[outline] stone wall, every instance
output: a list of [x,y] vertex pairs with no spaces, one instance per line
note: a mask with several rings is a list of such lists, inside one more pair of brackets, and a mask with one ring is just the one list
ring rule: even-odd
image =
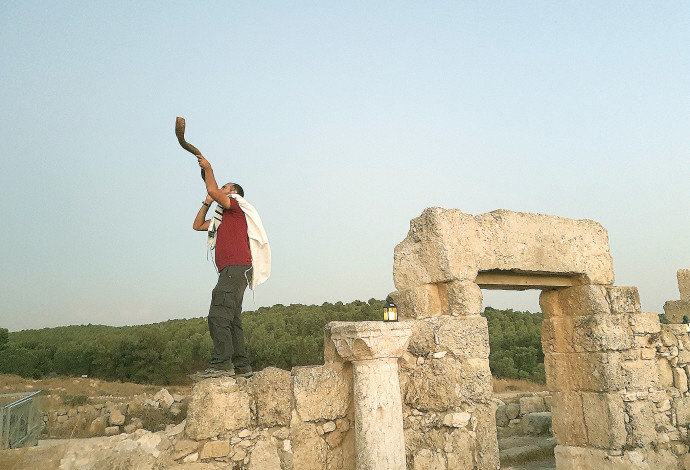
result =
[[552,424],[551,405],[552,397],[550,392],[525,392],[523,393],[505,393],[495,398],[497,405],[495,416],[496,416],[497,434],[498,438],[517,436],[527,436],[552,435]]
[[[258,372],[250,379],[221,378],[205,380],[194,385],[185,431],[189,442],[187,455],[178,454],[180,460],[251,462],[256,448],[260,448],[261,455],[269,454],[277,469],[354,469],[357,456],[355,441],[355,407],[369,399],[360,393],[357,403],[353,401],[355,385],[367,380],[356,376],[357,360],[349,356],[363,346],[355,340],[350,343],[348,353],[334,336],[335,322],[327,326],[325,342],[325,364],[321,366],[295,367],[291,372],[271,368]],[[397,346],[407,346],[394,367],[399,370],[399,390],[405,461],[400,468],[419,469],[479,469],[498,468],[498,454],[488,355],[488,337],[476,333],[486,330],[486,320],[477,314],[466,318],[436,317],[399,322],[395,328],[411,329],[411,341]],[[393,433],[382,426],[375,431],[381,436]],[[384,323],[372,322],[377,330]],[[371,359],[365,359],[366,366],[371,368]]]
[[274,368],[268,368],[258,372],[251,379],[220,378],[201,381],[194,386],[185,429],[187,455],[180,451],[178,458],[187,462],[210,460],[246,464],[253,469],[354,469],[354,445],[351,368],[339,363],[320,366],[296,367],[290,372]]
[[[556,458],[559,469],[650,468],[669,469],[684,468],[687,451],[687,427],[677,416],[676,409],[684,409],[686,392],[676,387],[686,373],[683,369],[671,367],[665,356],[670,353],[661,342],[661,337],[672,337],[676,345],[688,339],[684,327],[661,325],[657,314],[641,312],[637,288],[595,286],[591,285],[541,293],[540,299],[544,320],[542,341],[548,387],[553,393],[553,430],[557,443]],[[673,380],[673,372],[679,377],[678,382]]]

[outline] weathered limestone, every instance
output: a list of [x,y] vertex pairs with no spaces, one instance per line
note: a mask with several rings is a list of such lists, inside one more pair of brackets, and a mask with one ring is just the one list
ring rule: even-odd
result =
[[346,416],[351,397],[349,392],[351,387],[351,373],[346,373],[343,367],[309,366],[301,366],[292,368],[293,390],[296,410],[302,421],[316,421],[325,419],[332,420]]
[[677,271],[678,287],[681,300],[670,300],[665,303],[663,307],[666,317],[670,323],[681,324],[686,320],[690,321],[690,269],[681,269]]
[[678,324],[684,322],[684,317],[690,318],[690,301],[686,300],[677,300],[675,301],[667,301],[663,307],[665,315],[669,322]]
[[446,210],[437,207],[426,209],[421,216],[411,221],[408,237],[395,248],[394,277],[396,288],[401,290],[426,284],[433,284],[459,280],[475,280],[479,271],[492,270],[512,270],[543,273],[569,273],[575,275],[582,275],[587,283],[598,284],[613,284],[613,267],[608,245],[608,234],[600,224],[589,220],[575,220],[546,215],[523,213],[501,210],[475,216],[456,210]]
[[271,427],[276,426],[285,426],[289,425],[291,410],[291,377],[289,372],[274,367],[270,367],[256,373],[252,379],[253,384],[252,391],[252,395],[256,406],[257,424],[261,426]]
[[680,294],[680,299],[683,301],[690,301],[690,269],[679,269],[677,272],[678,286]]
[[339,355],[347,361],[352,362],[354,373],[354,404],[355,420],[356,464],[357,470],[402,470],[406,468],[402,413],[397,360],[405,350],[413,329],[404,323],[361,322],[355,323],[333,322],[329,324],[331,338]]
[[243,389],[235,378],[218,378],[205,380],[196,384],[192,390],[192,397],[188,410],[187,424],[185,431],[188,437],[196,440],[221,436],[236,430],[248,427],[251,423],[250,396],[247,390]]

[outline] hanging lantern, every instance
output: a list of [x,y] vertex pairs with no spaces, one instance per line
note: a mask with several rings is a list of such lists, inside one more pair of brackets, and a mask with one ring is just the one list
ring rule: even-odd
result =
[[398,321],[398,317],[397,306],[395,305],[390,297],[387,297],[386,302],[383,309],[383,321],[387,322],[392,321]]

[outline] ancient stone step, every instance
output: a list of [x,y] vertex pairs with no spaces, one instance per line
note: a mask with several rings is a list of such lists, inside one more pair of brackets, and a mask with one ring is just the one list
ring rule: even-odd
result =
[[500,461],[502,467],[533,461],[551,458],[554,456],[555,440],[551,437],[512,436],[512,437],[503,438],[498,440]]

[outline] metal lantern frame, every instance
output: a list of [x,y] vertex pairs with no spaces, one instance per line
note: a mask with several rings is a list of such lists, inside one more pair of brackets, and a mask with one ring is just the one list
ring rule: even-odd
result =
[[396,305],[395,305],[390,297],[386,298],[386,303],[383,308],[383,321],[385,322],[398,321],[398,310]]

